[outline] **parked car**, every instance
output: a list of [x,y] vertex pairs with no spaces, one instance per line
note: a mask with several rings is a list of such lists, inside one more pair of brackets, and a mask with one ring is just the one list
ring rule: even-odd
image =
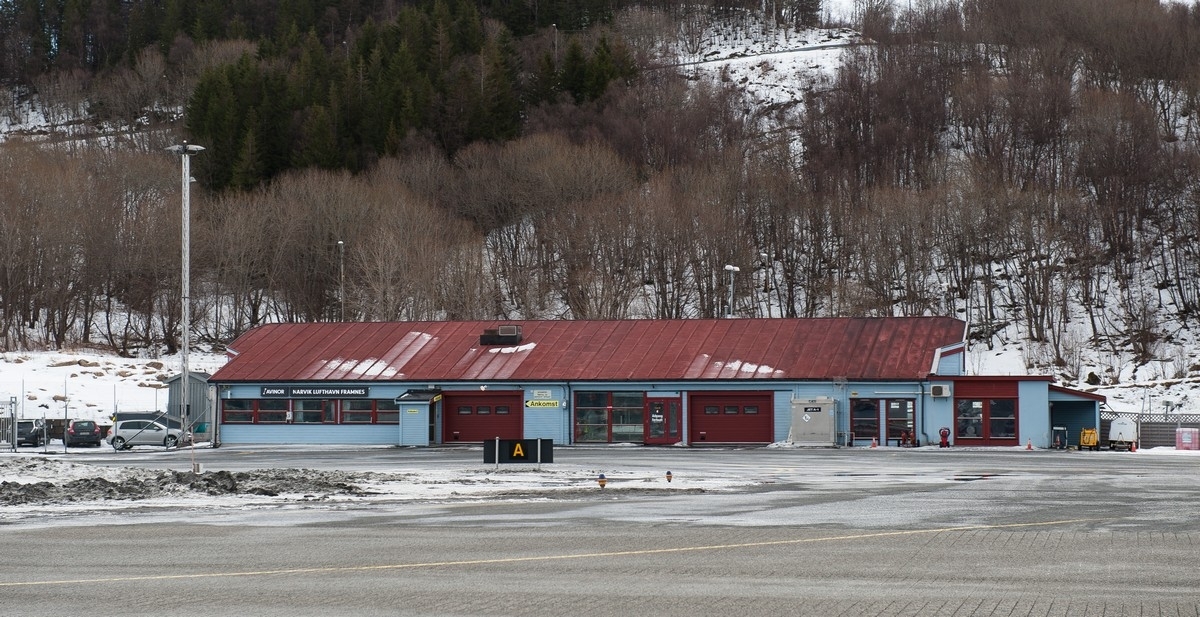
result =
[[36,447],[42,445],[46,440],[46,433],[44,423],[40,420],[18,420],[17,427],[17,446],[30,445]]
[[147,420],[125,420],[116,422],[109,434],[108,441],[116,451],[129,449],[136,445],[163,446],[170,449],[179,445],[191,443],[191,434],[176,428],[169,428],[165,425],[158,422]]
[[65,446],[86,445],[100,446],[102,441],[100,428],[95,421],[87,420],[72,419],[68,424],[64,430],[63,439]]

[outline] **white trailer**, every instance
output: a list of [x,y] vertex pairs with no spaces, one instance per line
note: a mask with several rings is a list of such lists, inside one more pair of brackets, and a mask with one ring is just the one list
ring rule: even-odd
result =
[[1138,439],[1138,427],[1134,420],[1126,418],[1117,418],[1111,421],[1108,438],[1110,450],[1122,449],[1133,451],[1136,449],[1136,443]]

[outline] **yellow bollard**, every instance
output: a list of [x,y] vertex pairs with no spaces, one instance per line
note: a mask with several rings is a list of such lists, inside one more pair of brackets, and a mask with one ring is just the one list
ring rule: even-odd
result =
[[604,474],[599,474],[597,481],[600,488],[602,489],[606,486],[607,480]]
[[668,483],[672,481],[673,476],[671,471],[668,470],[665,475],[666,480]]

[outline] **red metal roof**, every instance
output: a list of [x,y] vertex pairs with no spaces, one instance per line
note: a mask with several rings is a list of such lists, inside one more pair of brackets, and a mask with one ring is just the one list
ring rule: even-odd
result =
[[[924,378],[930,373],[937,349],[962,343],[966,323],[950,317],[900,318],[746,319],[578,321],[499,321],[270,324],[248,331],[229,345],[230,361],[210,378],[213,382],[282,381],[472,381],[776,379],[805,380],[891,380]],[[521,326],[521,342],[505,345],[480,345],[480,334],[506,324]]]

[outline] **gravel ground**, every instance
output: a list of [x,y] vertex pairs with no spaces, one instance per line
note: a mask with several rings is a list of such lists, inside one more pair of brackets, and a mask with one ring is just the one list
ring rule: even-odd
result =
[[297,495],[309,500],[337,495],[362,496],[372,494],[363,485],[381,481],[380,474],[312,470],[308,469],[272,469],[243,472],[214,471],[201,473],[93,467],[38,458],[0,461],[0,478],[16,477],[17,479],[0,481],[0,505],[39,505],[122,500],[131,501],[187,495],[230,496],[242,495],[263,496]]
[[[570,499],[597,491],[596,471],[568,466],[549,469],[481,467],[477,465],[453,466],[409,472],[350,471],[302,468],[273,468],[242,471],[179,471],[91,465],[42,456],[19,456],[10,458],[0,457],[0,520],[22,519],[58,510],[68,511],[107,510],[184,504],[188,507],[235,507],[257,504],[287,505],[381,501],[413,501],[436,502],[467,499]],[[657,477],[632,477],[614,481],[608,492],[618,491],[625,496],[669,490],[674,494],[728,491],[746,483],[720,479],[667,484]]]

